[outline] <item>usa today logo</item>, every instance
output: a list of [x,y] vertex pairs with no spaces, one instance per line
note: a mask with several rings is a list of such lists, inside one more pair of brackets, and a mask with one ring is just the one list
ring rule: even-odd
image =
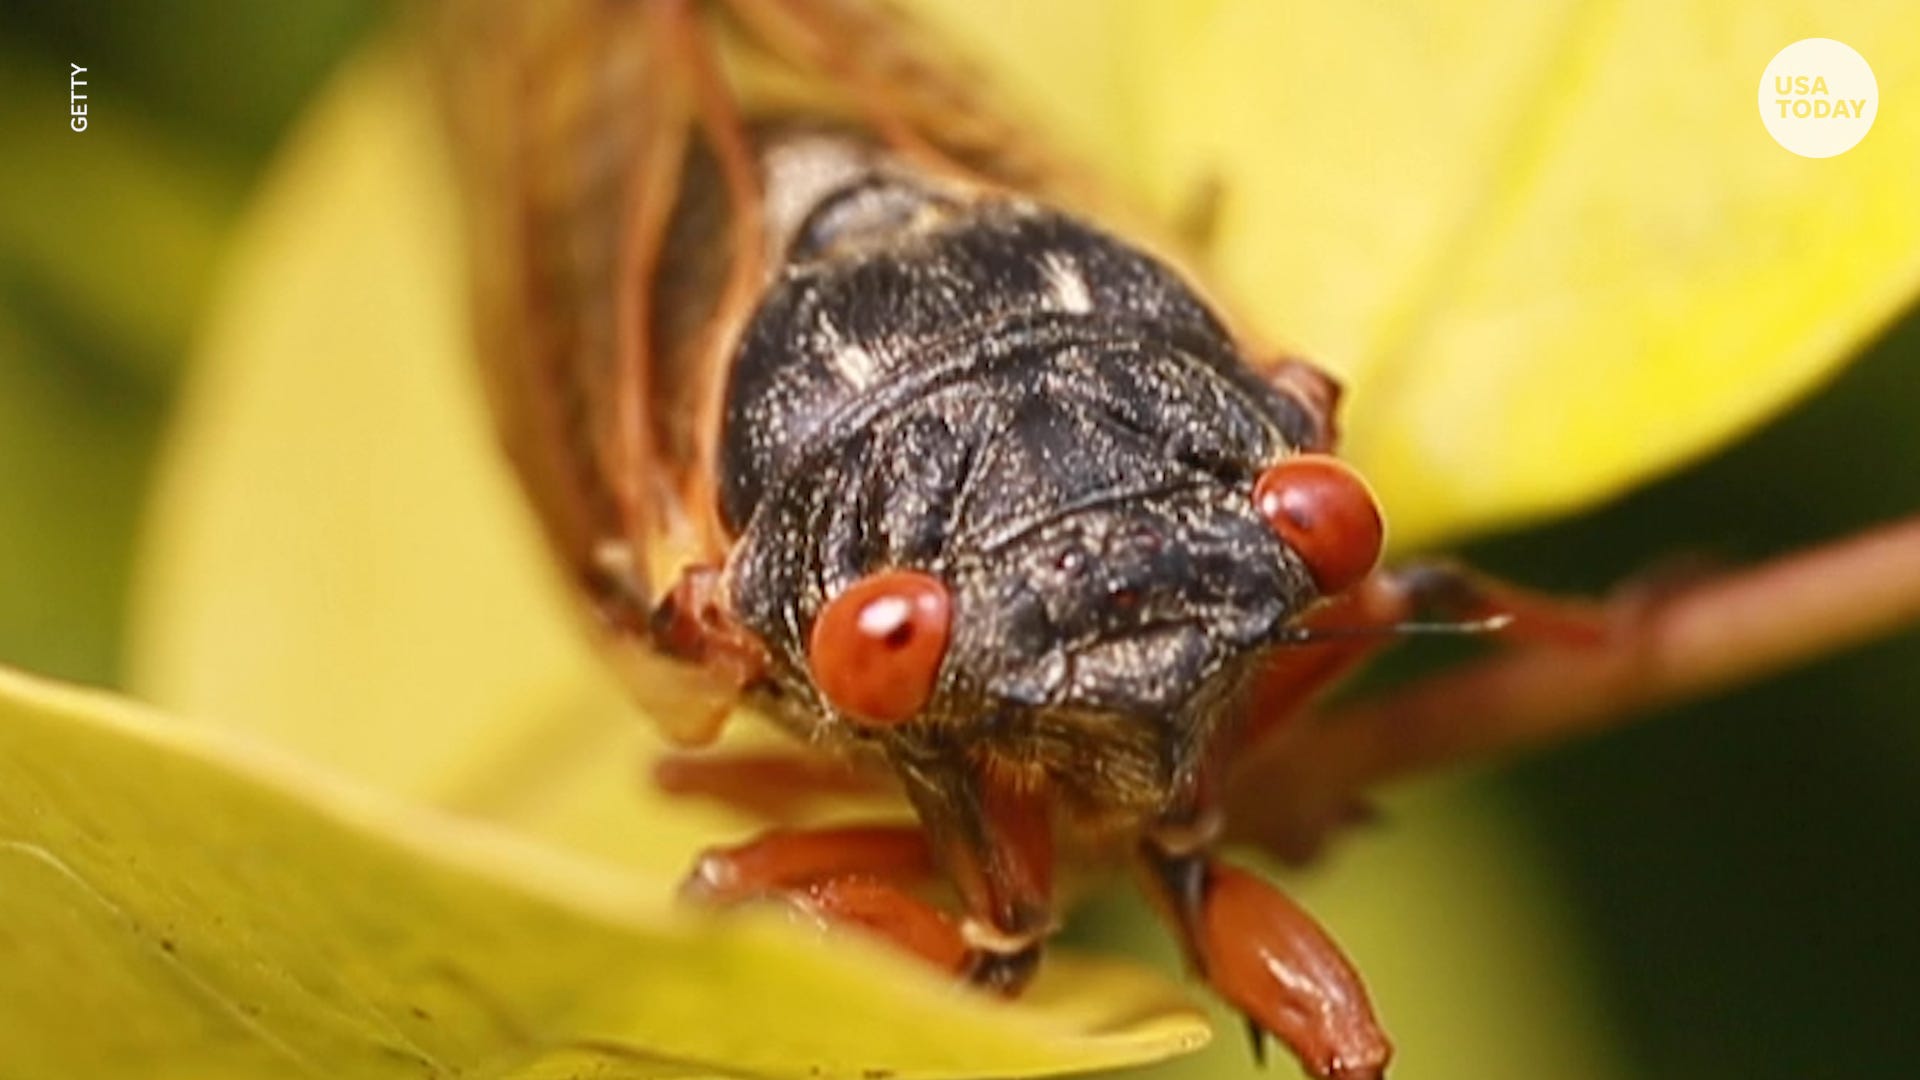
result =
[[1759,89],[1759,110],[1766,129],[1783,148],[1806,158],[1825,158],[1839,155],[1859,144],[1873,124],[1879,104],[1877,82],[1866,60],[1850,46],[1832,39],[1812,38],[1795,42],[1777,53],[1762,74]]

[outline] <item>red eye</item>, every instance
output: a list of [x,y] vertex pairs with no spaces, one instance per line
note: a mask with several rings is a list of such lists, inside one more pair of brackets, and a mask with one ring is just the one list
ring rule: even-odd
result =
[[1364,481],[1348,466],[1330,455],[1304,454],[1285,459],[1264,471],[1252,492],[1256,509],[1276,533],[1301,557],[1324,595],[1341,592],[1363,579],[1375,566],[1381,550],[1385,528],[1377,504]]
[[940,580],[916,571],[888,570],[866,576],[830,600],[819,613],[810,635],[808,660],[815,683],[834,707],[853,718],[877,726],[892,726],[914,718],[932,696],[951,631],[951,598]]

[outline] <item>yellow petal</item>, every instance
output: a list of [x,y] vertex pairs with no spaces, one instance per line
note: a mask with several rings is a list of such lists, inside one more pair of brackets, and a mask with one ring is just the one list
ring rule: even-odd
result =
[[[1610,4],[1509,0],[1417,10],[1236,0],[1174,5],[1145,0],[1053,11],[1055,21],[1087,20],[1086,35],[1022,33],[1025,4],[921,0],[1089,150],[1169,213],[1210,184],[1223,192],[1211,260],[1224,295],[1266,333],[1300,348],[1349,380],[1348,451],[1378,485],[1400,546],[1580,507],[1709,450],[1805,393],[1912,298],[1920,282],[1920,109],[1920,9],[1911,4],[1704,0]],[[1768,62],[1786,44],[1811,36],[1835,37],[1860,49],[1874,68],[1884,109],[1863,143],[1836,159],[1800,159],[1771,141],[1756,111],[1755,89]]]
[[162,1077],[673,1076],[741,1075],[795,1077],[1034,1075],[1154,1060],[1205,1041],[1200,1020],[1161,984],[1122,970],[1070,962],[1020,1010],[965,992],[864,941],[824,941],[772,914],[704,919],[666,909],[664,882],[619,874],[377,797],[230,738],[143,711],[103,694],[67,689],[0,669],[0,1002],[0,1039],[10,1076]]

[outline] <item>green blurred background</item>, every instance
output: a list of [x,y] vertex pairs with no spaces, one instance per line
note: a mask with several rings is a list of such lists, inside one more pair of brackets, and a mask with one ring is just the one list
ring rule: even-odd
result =
[[[225,236],[282,132],[337,59],[381,19],[385,6],[364,0],[265,5],[202,0],[125,0],[0,8],[0,410],[0,660],[95,684],[117,682],[121,617],[138,521],[168,408]],[[1920,633],[1911,632],[1780,680],[1513,764],[1479,781],[1514,812],[1568,899],[1627,1064],[1649,1078],[1902,1076],[1920,1060],[1920,670]],[[1590,591],[1680,556],[1744,562],[1920,509],[1920,318],[1908,317],[1826,390],[1731,450],[1596,513],[1474,545],[1468,558],[1542,587]],[[87,65],[93,124],[83,137],[66,130],[68,63]]]

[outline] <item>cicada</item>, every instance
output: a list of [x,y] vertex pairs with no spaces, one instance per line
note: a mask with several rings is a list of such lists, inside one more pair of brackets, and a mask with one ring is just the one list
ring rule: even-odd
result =
[[776,830],[701,858],[685,892],[710,905],[780,898],[828,922],[865,928],[972,982],[1011,995],[1030,978],[1059,919],[1062,871],[1130,865],[1207,983],[1320,1077],[1381,1076],[1391,1051],[1359,977],[1326,932],[1273,884],[1216,856],[1229,815],[1237,768],[1268,753],[1303,706],[1387,639],[1418,629],[1494,630],[1577,643],[1606,637],[1609,614],[1558,604],[1443,568],[1380,569],[1384,519],[1364,479],[1336,455],[1338,384],[1308,362],[1264,348],[1210,299],[1172,246],[991,100],[986,86],[895,11],[852,0],[473,0],[450,6],[439,37],[470,199],[482,354],[500,432],[554,551],[640,706],[682,744],[707,743],[738,705],[752,706],[798,739],[787,763],[718,761],[696,786],[752,802],[863,776],[898,785],[917,822]]

